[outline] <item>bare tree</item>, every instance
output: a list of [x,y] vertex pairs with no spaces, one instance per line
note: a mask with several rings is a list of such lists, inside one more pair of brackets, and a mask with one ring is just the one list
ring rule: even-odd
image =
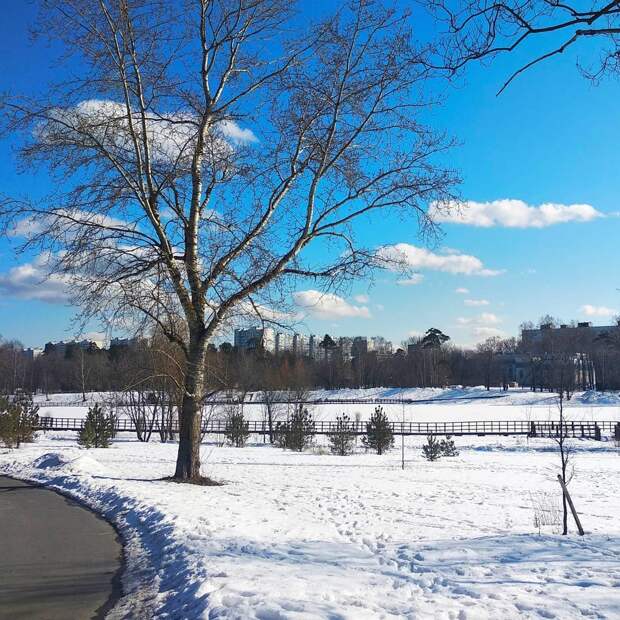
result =
[[447,25],[449,33],[448,46],[445,51],[444,65],[456,71],[472,60],[478,60],[527,47],[534,38],[545,46],[543,53],[536,53],[527,61],[511,73],[499,90],[499,94],[518,76],[533,66],[561,54],[581,41],[588,40],[600,43],[598,60],[589,67],[581,67],[586,76],[595,79],[609,73],[617,73],[620,67],[620,0],[599,0],[586,4],[575,1],[561,2],[554,0],[455,0],[432,0],[431,5],[437,14]]
[[[568,381],[567,371],[566,366],[562,366],[559,370],[558,399],[559,423],[558,431],[554,439],[558,447],[561,469],[560,475],[564,488],[568,485],[572,479],[573,475],[571,446],[569,441],[568,426],[565,419],[564,408],[564,401],[565,385]],[[568,530],[568,507],[566,495],[562,489],[562,496],[563,516],[562,520],[563,528],[562,534],[567,536]]]
[[151,391],[142,383],[131,387],[131,388],[123,393],[121,397],[116,401],[117,410],[126,414],[134,425],[137,439],[142,442],[149,442],[156,422],[159,416],[159,403],[154,399]]
[[285,406],[283,402],[283,394],[281,390],[273,389],[266,389],[261,392],[262,396],[270,443],[273,444],[275,440],[274,431],[274,424],[282,416]]
[[356,221],[391,210],[416,217],[421,231],[434,227],[424,208],[430,201],[449,202],[456,175],[435,163],[435,156],[451,144],[424,125],[421,117],[431,103],[436,71],[428,61],[430,47],[413,42],[408,15],[369,0],[353,0],[313,27],[294,30],[292,2],[281,0],[42,0],[41,30],[77,59],[72,77],[35,97],[6,97],[1,108],[7,131],[22,134],[21,158],[28,169],[41,165],[52,177],[56,191],[47,200],[11,197],[0,203],[0,218],[12,235],[27,234],[23,246],[40,252],[54,278],[65,284],[84,321],[98,317],[155,325],[184,352],[184,376],[176,480],[200,480],[201,405],[206,387],[205,364],[207,346],[228,323],[246,312],[274,322],[290,319],[283,309],[292,287],[309,278],[327,291],[387,263],[376,247],[364,247],[356,233]]

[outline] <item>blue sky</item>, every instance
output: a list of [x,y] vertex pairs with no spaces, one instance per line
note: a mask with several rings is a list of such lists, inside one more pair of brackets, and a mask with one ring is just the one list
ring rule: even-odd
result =
[[[463,176],[462,198],[482,204],[505,199],[519,200],[533,208],[545,203],[590,205],[599,215],[590,220],[548,224],[542,227],[507,228],[500,214],[490,227],[444,222],[443,235],[429,250],[436,256],[419,264],[422,278],[417,285],[399,286],[397,274],[378,273],[372,286],[360,281],[342,300],[332,300],[306,320],[306,331],[338,335],[381,334],[399,343],[411,332],[422,332],[432,326],[442,329],[458,344],[470,344],[492,334],[516,335],[520,323],[548,313],[564,318],[607,323],[620,307],[620,283],[616,275],[620,174],[618,103],[620,99],[620,84],[610,79],[595,87],[576,70],[577,54],[569,54],[530,70],[498,98],[495,93],[520,60],[517,56],[500,58],[490,66],[471,66],[464,81],[447,91],[445,104],[432,113],[432,123],[456,137],[461,144],[446,156],[446,162]],[[74,310],[64,305],[27,298],[35,295],[6,286],[14,267],[33,258],[17,257],[6,239],[0,239],[0,334],[32,346],[74,335],[69,322]],[[0,27],[0,91],[34,91],[60,70],[49,65],[50,52],[42,43],[30,44],[26,31],[35,11],[29,2],[7,3]],[[0,185],[3,193],[44,193],[48,187],[45,176],[17,172],[8,140],[0,141]],[[388,219],[364,224],[363,236],[380,244],[407,244],[423,247],[413,222],[409,228]],[[486,269],[503,272],[493,277],[445,272],[445,256],[469,255],[478,258]],[[539,212],[525,210],[523,223],[541,222]],[[499,211],[482,205],[477,212],[482,218]]]

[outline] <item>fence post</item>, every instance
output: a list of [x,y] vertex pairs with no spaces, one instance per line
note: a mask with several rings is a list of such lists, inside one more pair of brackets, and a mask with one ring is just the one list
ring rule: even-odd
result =
[[530,424],[530,435],[531,437],[535,437],[537,436],[536,423],[533,421],[531,421]]
[[594,429],[595,433],[595,437],[594,437],[596,441],[601,441],[602,439],[601,434],[601,430],[597,423],[595,421],[595,427]]

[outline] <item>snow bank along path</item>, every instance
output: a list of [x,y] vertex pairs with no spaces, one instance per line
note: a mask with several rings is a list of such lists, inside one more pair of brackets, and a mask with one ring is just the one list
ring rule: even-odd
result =
[[[406,470],[401,470],[398,449],[380,457],[362,452],[345,458],[314,452],[298,454],[260,445],[239,449],[203,445],[204,470],[226,484],[208,488],[174,484],[158,480],[172,472],[177,445],[141,444],[126,436],[107,449],[84,451],[76,447],[74,435],[46,435],[24,448],[0,453],[0,471],[67,491],[113,520],[123,533],[127,547],[127,568],[124,578],[124,596],[110,617],[263,619],[345,619],[408,618],[467,619],[620,617],[620,495],[618,491],[619,456],[610,442],[577,442],[576,475],[570,488],[588,535],[560,537],[547,528],[540,536],[534,525],[530,491],[547,491],[558,499],[557,458],[548,441],[459,439],[460,456],[430,464],[421,458],[418,441],[408,440]],[[59,456],[36,459],[49,453]]]

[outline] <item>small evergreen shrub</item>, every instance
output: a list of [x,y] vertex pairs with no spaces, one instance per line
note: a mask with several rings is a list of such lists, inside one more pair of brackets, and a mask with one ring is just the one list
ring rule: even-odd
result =
[[275,435],[276,443],[281,447],[300,452],[311,445],[315,434],[315,424],[312,416],[307,409],[300,409],[292,414],[287,422],[280,422],[276,424]]
[[245,420],[243,411],[237,408],[229,412],[226,420],[225,435],[229,443],[237,448],[244,447],[250,435],[249,428],[249,422]]
[[35,435],[34,429],[38,422],[38,406],[33,405],[32,396],[25,394],[21,394],[13,399],[6,397],[0,397],[0,440],[6,447],[13,448],[19,448],[22,443],[28,443],[34,441]]
[[115,435],[116,431],[116,416],[113,414],[108,414],[97,404],[89,409],[83,426],[78,435],[78,443],[86,448],[105,448],[109,447],[111,440]]
[[347,415],[337,416],[336,427],[334,432],[328,434],[328,440],[332,454],[336,454],[341,456],[345,456],[352,453],[355,442],[355,426]]
[[366,434],[362,440],[366,448],[373,449],[379,456],[387,450],[393,447],[394,441],[392,426],[383,410],[381,406],[377,406],[369,422],[366,423]]
[[450,457],[454,457],[460,455],[450,435],[447,435],[445,439],[443,439],[440,443],[441,452],[441,456]]
[[438,441],[433,434],[427,435],[427,443],[422,447],[424,459],[431,461],[435,461],[442,457],[442,449],[441,442]]

